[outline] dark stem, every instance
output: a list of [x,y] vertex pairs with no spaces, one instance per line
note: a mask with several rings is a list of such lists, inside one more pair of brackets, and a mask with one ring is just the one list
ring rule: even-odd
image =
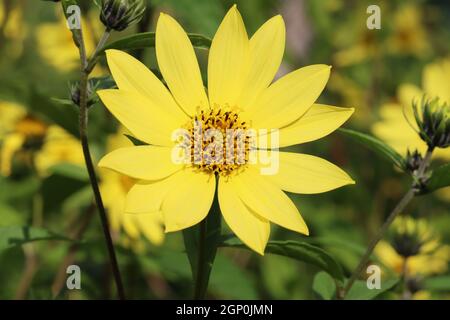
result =
[[414,189],[411,188],[404,196],[390,214],[388,218],[382,226],[375,237],[373,238],[360,261],[357,267],[351,276],[346,285],[343,292],[343,297],[349,291],[356,280],[366,265],[374,249],[378,243],[383,237],[385,233],[391,224],[397,216],[406,206],[413,198],[415,193]]
[[94,166],[92,160],[88,142],[88,137],[87,133],[88,129],[88,109],[87,100],[88,76],[93,67],[92,61],[103,46],[109,35],[109,30],[106,30],[93,55],[91,61],[88,61],[86,53],[82,31],[80,28],[79,32],[73,32],[79,45],[81,69],[81,75],[79,87],[80,91],[79,116],[79,131],[86,167],[88,171],[90,182],[94,195],[95,201],[99,212],[110,261],[111,266],[118,294],[120,300],[125,300],[125,295],[121,276],[115,252],[111,235],[109,229],[109,224],[108,220],[99,188]]
[[206,293],[207,283],[209,280],[206,274],[206,248],[207,226],[207,218],[205,218],[200,224],[199,236],[198,243],[197,268],[197,273],[195,279],[194,299],[199,300],[204,299]]
[[80,103],[79,126],[80,136],[85,162],[94,196],[99,212],[110,260],[111,266],[120,300],[125,300],[125,297],[123,285],[114,248],[112,238],[109,229],[109,224],[108,220],[99,188],[94,166],[92,160],[88,142],[87,131],[88,112],[87,103],[87,72],[82,72],[80,84]]
[[402,269],[403,285],[402,299],[405,300],[410,300],[411,296],[411,294],[408,287],[408,280],[409,280],[407,263],[408,259],[406,256],[403,261]]
[[[386,232],[399,213],[403,211],[404,209],[414,197],[418,190],[416,185],[416,181],[414,181],[412,186],[389,215],[387,219],[380,229],[375,237],[373,238],[355,270],[352,274],[343,290],[338,291],[338,299],[343,299],[349,291],[353,285],[356,280],[359,276],[369,260],[372,253],[378,243],[383,237]],[[428,167],[431,160],[433,149],[429,148],[419,168],[414,176],[419,182],[423,181],[426,177],[426,170]]]

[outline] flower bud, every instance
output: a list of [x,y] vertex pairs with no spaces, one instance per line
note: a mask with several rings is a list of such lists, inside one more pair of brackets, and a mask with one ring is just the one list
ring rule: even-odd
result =
[[100,19],[107,29],[112,29],[117,31],[121,31],[125,29],[129,26],[140,21],[146,9],[146,5],[144,0],[101,0],[101,8]]
[[409,148],[407,151],[406,158],[406,169],[411,173],[417,170],[420,166],[423,160],[423,158],[419,151],[417,149],[413,152],[410,152]]
[[[79,106],[80,104],[80,93],[79,82],[74,82],[69,84],[70,94],[70,98],[75,105]],[[87,86],[87,106],[89,107],[95,103],[95,101],[93,97],[93,93],[95,90],[92,80],[89,80]]]
[[422,140],[426,142],[429,148],[447,148],[450,144],[450,106],[446,103],[441,102],[438,98],[430,99],[423,97],[420,103],[420,107],[416,102],[413,102],[413,107],[414,115],[418,128],[418,133]]

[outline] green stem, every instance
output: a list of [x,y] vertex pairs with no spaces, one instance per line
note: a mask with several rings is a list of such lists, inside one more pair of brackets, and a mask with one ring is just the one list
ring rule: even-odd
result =
[[206,247],[207,225],[207,217],[200,223],[199,238],[198,242],[197,265],[197,273],[195,277],[194,299],[199,300],[204,299],[209,280],[209,277],[206,276],[207,261],[206,260]]
[[[398,215],[409,203],[413,199],[417,192],[417,187],[414,182],[412,186],[400,201],[389,215],[387,219],[380,229],[377,234],[372,240],[369,245],[365,253],[361,259],[355,270],[352,274],[343,290],[338,293],[338,298],[342,300],[349,291],[360,274],[368,262],[373,251],[378,243],[384,236],[389,227]],[[431,160],[431,157],[433,150],[431,147],[427,152],[419,168],[415,174],[416,180],[422,181],[425,177],[425,173]]]
[[95,66],[97,61],[98,55],[103,48],[111,33],[111,29],[107,28],[106,28],[102,36],[99,41],[97,46],[94,52],[88,62],[85,70],[88,74],[92,71]]
[[403,286],[402,299],[405,300],[410,300],[411,294],[408,287],[408,279],[409,281],[408,274],[408,270],[407,263],[408,259],[406,256],[403,261],[402,270]]

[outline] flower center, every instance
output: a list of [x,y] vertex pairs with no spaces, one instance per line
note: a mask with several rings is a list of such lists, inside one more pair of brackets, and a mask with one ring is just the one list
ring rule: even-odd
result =
[[228,108],[216,108],[211,110],[199,111],[194,117],[192,121],[187,124],[186,128],[188,129],[190,141],[190,156],[191,164],[201,170],[210,173],[215,173],[223,175],[228,175],[239,168],[241,168],[249,161],[250,141],[250,137],[247,123],[240,118],[238,113]]

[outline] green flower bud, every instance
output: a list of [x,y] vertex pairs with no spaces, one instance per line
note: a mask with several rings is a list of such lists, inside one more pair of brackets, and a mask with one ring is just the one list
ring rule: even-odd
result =
[[445,148],[450,146],[450,104],[440,102],[438,98],[430,99],[423,97],[419,105],[414,100],[413,105],[414,116],[418,127],[418,133],[422,140],[425,141],[430,148]]
[[129,26],[140,21],[146,9],[146,5],[144,0],[101,0],[101,8],[100,19],[107,29],[112,29],[117,31],[121,31],[125,29]]
[[410,152],[409,148],[407,151],[406,158],[406,169],[411,173],[415,171],[419,168],[421,163],[422,163],[423,159],[422,155],[420,153],[417,149],[414,152]]
[[[80,104],[80,92],[79,83],[78,81],[69,84],[70,98],[75,105],[79,106]],[[93,94],[95,90],[93,81],[91,79],[88,81],[87,90],[87,97],[88,101],[87,102],[87,106],[89,107],[95,103],[95,99],[93,98]]]

